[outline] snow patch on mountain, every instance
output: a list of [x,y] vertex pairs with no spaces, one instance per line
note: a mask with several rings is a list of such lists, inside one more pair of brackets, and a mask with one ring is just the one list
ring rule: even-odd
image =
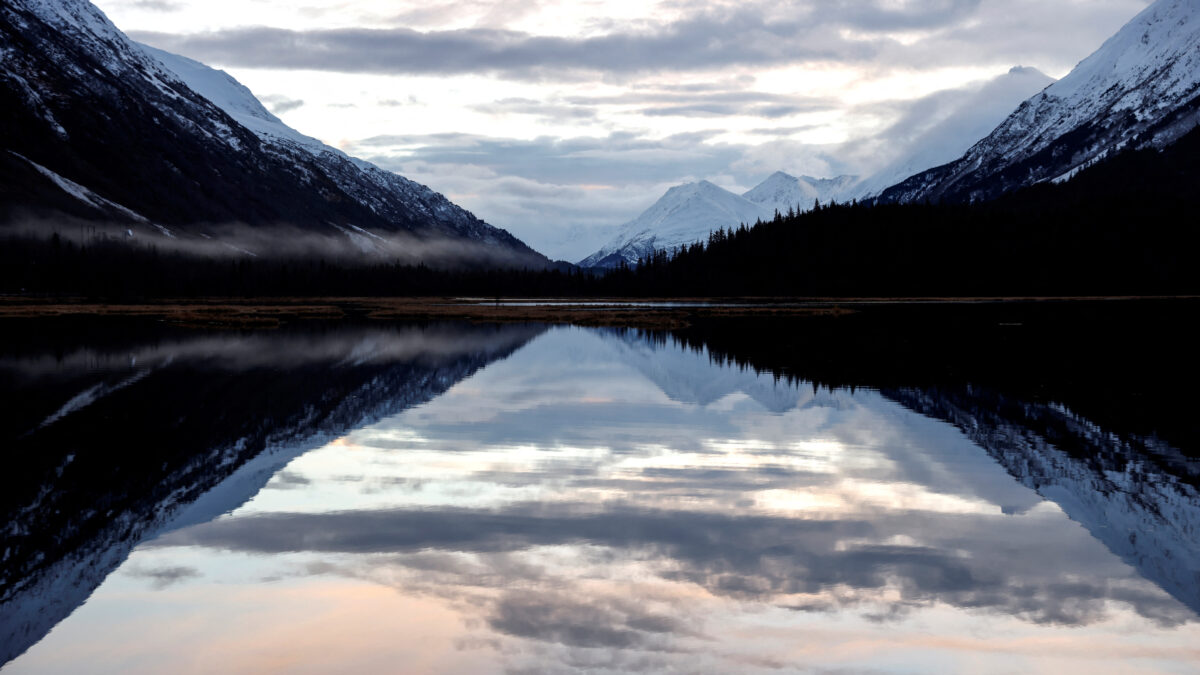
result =
[[1118,436],[1058,404],[1016,402],[970,386],[963,391],[907,388],[883,391],[883,395],[921,414],[951,423],[996,460],[1017,481],[1060,506],[1069,517],[1137,571],[1194,611],[1200,610],[1200,494],[1195,485],[1164,469],[1177,462],[1190,463],[1179,451],[1155,439]]
[[579,263],[583,267],[614,267],[621,261],[631,264],[659,249],[671,248],[706,239],[710,231],[743,223],[752,224],[765,214],[762,206],[707,181],[700,181],[671,188],[662,198],[635,219],[622,226],[615,237],[604,247]]
[[305,147],[315,154],[325,151],[337,152],[314,138],[308,137],[289,127],[276,116],[267,110],[251,91],[226,72],[212,68],[197,61],[140,43],[135,43],[150,57],[156,60],[194,91],[221,109],[243,126],[265,140],[284,140],[301,147]]
[[734,228],[742,224],[752,225],[759,220],[771,220],[776,212],[801,211],[811,209],[815,201],[823,203],[848,200],[858,179],[853,176],[841,176],[829,179],[797,178],[782,172],[777,172],[741,196],[707,181],[686,184],[672,188],[652,206],[636,218],[622,226],[608,244],[578,263],[585,267],[615,267],[623,261],[631,265],[657,250],[672,249],[707,240],[709,233],[722,228]]
[[[396,239],[386,254],[492,260],[498,263],[540,267],[548,262],[507,232],[491,226],[429,188],[338,151],[287,126],[232,77],[198,62],[132,42],[88,0],[14,0],[0,4],[0,35],[15,38],[0,48],[0,91],[19,103],[4,148],[31,161],[30,168],[16,175],[32,187],[48,178],[75,199],[99,210],[94,220],[170,224],[180,236],[216,236],[210,225],[236,222],[252,226],[280,224],[321,231],[330,220],[361,237],[364,230]],[[17,190],[10,206],[39,212],[64,209],[70,198],[56,199],[51,190]]]
[[88,189],[13,151],[9,151],[10,154],[26,162],[38,172],[47,178],[66,193],[83,203],[102,212],[113,210],[135,221],[142,223],[151,222],[143,216],[123,206],[105,198]]
[[773,174],[757,186],[741,195],[748,200],[761,205],[772,217],[775,211],[783,213],[793,210],[800,212],[810,210],[817,201],[826,204],[835,201],[848,201],[856,196],[855,188],[859,181],[857,176],[842,176],[820,179],[809,176],[795,177],[780,171]]
[[[454,230],[463,231],[473,238],[489,243],[502,243],[501,231],[482,222],[432,189],[354,157],[295,130],[266,109],[250,90],[228,74],[191,59],[145,45],[138,45],[146,54],[160,63],[189,87],[215,105],[278,152],[283,154],[302,153],[316,158],[328,167],[328,175],[343,189],[381,216],[387,217],[397,208],[391,201],[397,197],[408,207],[416,209],[421,214]],[[350,238],[366,252],[379,250],[377,246],[363,246],[356,236]],[[350,226],[362,233],[367,231],[356,226]]]
[[739,393],[744,394],[770,412],[782,413],[795,409],[803,403],[810,404],[817,394],[766,373],[731,367],[715,367],[711,356],[707,349],[696,351],[682,349],[673,344],[658,344],[637,333],[616,330],[601,333],[606,343],[615,349],[621,361],[631,366],[652,382],[671,400],[706,407]]
[[1164,147],[1200,123],[1200,3],[1195,0],[1156,0],[1065,77],[1026,101],[991,133],[953,163],[913,177],[883,192],[884,201],[916,201],[928,198],[959,201],[990,198],[1012,189],[1069,175],[1074,170],[1123,147]]
[[855,187],[856,197],[860,199],[877,196],[886,189],[920,172],[955,161],[998,126],[1019,105],[1031,96],[1043,90],[1055,81],[1035,68],[1016,66],[1003,75],[968,93],[958,91],[948,92],[960,100],[940,101],[940,109],[931,111],[922,109],[914,112],[922,116],[918,133],[910,145],[912,150],[873,173]]

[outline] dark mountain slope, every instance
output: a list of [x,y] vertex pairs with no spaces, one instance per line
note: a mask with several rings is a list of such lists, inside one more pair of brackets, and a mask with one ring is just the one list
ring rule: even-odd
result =
[[234,223],[256,226],[284,225],[336,236],[363,230],[374,233],[411,235],[416,257],[421,242],[435,239],[475,246],[471,255],[493,254],[521,264],[544,265],[546,260],[504,231],[487,225],[429,189],[334,152],[322,154],[266,141],[192,89],[162,63],[126,37],[86,0],[13,0],[0,8],[0,214],[7,219],[49,213],[64,213],[96,221],[126,223],[139,233],[214,236],[211,226]]
[[[430,400],[493,361],[507,357],[545,329],[533,325],[481,326],[454,324],[325,327],[251,333],[178,331],[150,323],[47,323],[34,328],[9,322],[0,345],[0,388],[12,402],[9,415],[0,426],[6,470],[0,478],[0,510],[5,522],[4,557],[0,562],[0,665],[17,656],[83,602],[140,541],[158,532],[238,508],[294,457],[348,432]],[[98,336],[88,348],[46,344],[47,336]]]
[[1164,150],[1149,149],[1124,152],[1084,170],[1068,183],[1036,185],[985,203],[949,205],[839,205],[715,236],[706,247],[693,247],[672,259],[661,254],[639,269],[615,272],[607,281],[611,292],[662,295],[903,297],[919,296],[1070,295],[1175,295],[1200,293],[1200,271],[1193,260],[1200,238],[1195,221],[1194,196],[1200,188],[1200,131],[1194,131]]
[[1139,14],[1069,74],[1022,104],[1008,119],[956,161],[915,175],[881,193],[881,203],[933,201],[960,202],[987,200],[1014,189],[1043,182],[1062,180],[1090,163],[1126,148],[1159,148],[1169,145],[1200,122],[1200,4],[1193,0],[1158,0]]

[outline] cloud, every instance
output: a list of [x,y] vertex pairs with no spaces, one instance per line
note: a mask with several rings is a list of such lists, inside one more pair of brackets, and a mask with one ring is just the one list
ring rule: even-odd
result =
[[[947,64],[990,64],[1049,61],[1056,67],[1080,56],[1080,44],[1093,48],[1146,0],[1103,0],[1082,14],[1074,4],[1032,2],[988,3],[977,0],[940,0],[900,4],[884,0],[824,2],[807,1],[786,3],[675,2],[680,16],[673,21],[593,22],[607,30],[600,34],[568,35],[536,34],[496,27],[504,23],[484,16],[474,28],[417,31],[407,26],[429,22],[452,8],[446,5],[409,11],[404,27],[291,30],[264,26],[228,28],[202,33],[131,32],[134,39],[209,62],[244,67],[366,73],[441,75],[487,73],[520,80],[573,80],[601,73],[614,77],[822,63],[857,64],[875,70]],[[1065,20],[1073,29],[1064,33],[1045,20]]]
[[[706,178],[736,192],[748,189],[776,171],[812,176],[869,175],[905,158],[915,159],[917,171],[954,158],[1003,119],[1025,97],[1036,92],[1050,80],[1036,70],[1017,68],[1000,76],[906,100],[887,100],[855,106],[846,111],[857,118],[889,121],[878,130],[841,143],[815,144],[795,138],[821,126],[812,124],[754,127],[742,133],[743,142],[725,140],[726,130],[715,128],[655,138],[646,132],[614,131],[603,136],[500,138],[461,133],[378,136],[357,141],[345,148],[386,168],[433,186],[453,200],[554,258],[578,260],[604,245],[620,226],[653,204],[669,187]],[[577,118],[603,120],[614,109],[632,110],[652,118],[668,115],[713,121],[718,128],[722,117],[760,116],[766,119],[803,112],[838,111],[838,102],[823,97],[777,94],[740,88],[742,83],[728,82],[691,87],[643,86],[616,93],[563,95],[542,101],[523,97],[504,98],[477,108],[495,113],[526,114],[559,121]],[[901,162],[892,173],[913,174]]]
[[492,26],[505,25],[537,13],[542,10],[547,3],[542,0],[434,0],[420,3],[419,6],[408,8],[391,17],[392,23],[405,26],[439,26],[458,23],[466,17],[473,17],[473,23],[478,26]]
[[[871,520],[805,520],[786,517],[636,509],[610,503],[600,510],[590,504],[514,504],[501,510],[439,509],[400,509],[330,513],[266,513],[221,520],[165,535],[148,546],[201,546],[232,551],[274,554],[306,551],[344,554],[403,555],[437,552],[467,554],[511,554],[537,547],[579,545],[636,551],[661,561],[664,578],[693,584],[715,595],[761,602],[798,595],[821,596],[824,602],[803,609],[822,612],[860,607],[878,621],[894,620],[912,609],[938,603],[1011,615],[1033,623],[1083,626],[1108,617],[1108,602],[1119,601],[1159,625],[1179,625],[1195,619],[1192,612],[1159,589],[1117,584],[1098,568],[1095,580],[1078,572],[1087,559],[1064,543],[1028,549],[1027,560],[1015,565],[1000,550],[1011,535],[1029,541],[1031,525],[1019,519],[990,518],[983,528],[979,516],[900,511],[873,515]],[[645,638],[637,633],[677,631],[682,624],[663,617],[640,616],[624,607],[589,604],[586,600],[512,595],[499,604],[491,625],[506,633],[578,646],[633,646]],[[930,545],[873,544],[897,532],[938,533]],[[1061,556],[1071,556],[1072,564],[1062,568]],[[889,607],[888,613],[872,614],[877,607]]]
[[821,128],[818,125],[810,124],[806,125],[781,127],[764,127],[747,130],[745,133],[757,136],[787,137]]
[[491,115],[529,115],[551,123],[584,121],[597,119],[598,115],[596,109],[575,105],[566,105],[558,104],[552,101],[542,101],[525,98],[507,98],[488,103],[475,104],[471,107],[476,111]]
[[585,37],[535,35],[516,31],[487,28],[419,32],[406,28],[374,29],[356,28],[298,31],[267,27],[238,28],[184,35],[155,32],[131,32],[133,39],[204,61],[244,67],[397,74],[440,74],[491,73],[524,80],[577,79],[590,73],[633,74],[706,70],[734,65],[763,65],[784,63],[867,60],[879,52],[875,39],[846,39],[802,21],[765,22],[759,12],[740,10],[691,18],[642,31]]
[[162,12],[175,12],[183,9],[183,4],[181,0],[126,0],[123,4],[134,8]]
[[863,185],[872,193],[882,190],[916,173],[957,159],[976,142],[987,135],[1024,101],[1052,83],[1052,79],[1034,68],[1014,67],[1007,73],[989,81],[961,88],[937,92],[897,109],[896,121],[876,137],[859,139],[844,145],[840,152],[843,157],[868,156],[878,159],[892,158],[874,174]]
[[[673,185],[706,178],[734,191],[748,189],[775,171],[829,177],[841,174],[871,175],[924,142],[950,147],[932,126],[982,84],[958,82],[1025,62],[1057,75],[1091,51],[1149,0],[1094,0],[1085,7],[1068,0],[787,1],[672,0],[632,15],[589,16],[595,9],[506,0],[404,4],[372,24],[304,27],[229,26],[202,33],[132,31],[144,42],[234,69],[297,70],[363,74],[362,100],[353,88],[324,103],[299,89],[288,100],[309,102],[298,118],[317,121],[378,117],[370,138],[345,137],[353,123],[311,131],[347,151],[426,184],[552,257],[575,260],[590,254]],[[561,15],[569,19],[558,24],[537,21]],[[420,129],[422,133],[394,134],[392,129]],[[277,112],[296,110],[281,100]],[[354,113],[331,109],[356,104]],[[438,78],[436,94],[427,78]]]
[[496,603],[487,623],[495,630],[504,634],[577,647],[625,649],[647,647],[655,636],[666,634],[686,635],[690,632],[680,619],[647,610],[643,604],[631,599],[603,598],[598,602],[593,599],[558,593],[509,592]]
[[305,105],[305,101],[300,99],[295,99],[282,95],[263,95],[258,97],[259,101],[266,105],[271,112],[278,115],[297,109]]
[[264,489],[291,490],[300,489],[311,484],[311,480],[303,475],[289,470],[283,470],[274,475],[270,481]]
[[722,95],[700,95],[671,97],[680,102],[672,105],[642,108],[639,112],[646,116],[697,117],[728,117],[741,116],[774,119],[807,113],[832,111],[838,108],[834,102],[806,97],[763,94],[754,92],[730,92]]
[[679,181],[709,179],[725,174],[744,152],[741,146],[711,142],[719,131],[682,133],[658,139],[622,132],[599,137],[512,139],[463,134],[395,135],[362,139],[346,150],[434,188],[465,208],[485,215],[489,222],[506,228],[550,257],[577,260],[598,248],[616,226],[634,217]]
[[123,570],[124,574],[136,578],[148,580],[155,590],[161,590],[188,580],[201,577],[200,571],[188,566],[175,566],[148,568],[134,566]]

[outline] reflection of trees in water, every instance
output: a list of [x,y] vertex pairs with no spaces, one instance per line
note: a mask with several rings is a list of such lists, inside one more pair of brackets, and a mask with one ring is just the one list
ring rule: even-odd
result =
[[18,384],[24,417],[9,433],[6,448],[15,459],[2,481],[3,507],[10,534],[4,538],[8,553],[0,568],[0,599],[8,642],[2,655],[6,661],[25,649],[85,598],[143,537],[166,524],[175,514],[269,449],[277,457],[219,506],[214,516],[252,496],[287,460],[346,431],[427,401],[493,360],[508,355],[543,330],[532,326],[488,327],[433,324],[428,326],[241,334],[201,334],[183,338],[118,341],[119,348],[46,353],[34,348],[0,362],[6,382]]
[[[308,571],[373,579],[384,565],[402,572],[383,581],[426,592],[471,597],[487,626],[500,634],[572,647],[665,650],[671,638],[699,636],[693,605],[675,601],[626,602],[616,590],[583,593],[573,569],[556,569],[532,558],[543,547],[578,551],[579,562],[599,575],[614,560],[645,568],[654,583],[700,587],[713,599],[769,604],[807,613],[852,610],[882,622],[916,609],[938,605],[1014,616],[1034,624],[1085,625],[1104,619],[1115,602],[1162,626],[1194,621],[1194,613],[1144,583],[1113,577],[1113,561],[1041,536],[1035,522],[998,515],[912,511],[862,513],[811,521],[778,515],[682,511],[629,504],[517,504],[491,510],[455,508],[238,516],[167,533],[152,546],[193,545],[261,553],[370,554],[371,562],[320,563]],[[286,446],[296,451],[436,396],[479,368],[516,350],[541,329],[429,326],[400,329],[215,336],[93,353],[36,354],[6,363],[9,381],[19,381],[21,367],[45,387],[27,392],[31,434],[17,439],[33,489],[11,491],[10,520],[28,532],[5,571],[6,621],[20,623],[7,647],[11,658],[79,604],[143,537],[210,488],[220,484],[230,500],[247,499],[296,454],[263,454],[264,448]],[[1023,484],[1056,501],[1107,547],[1192,610],[1197,609],[1195,525],[1200,519],[1193,466],[1166,445],[1136,434],[1115,435],[1029,393],[1028,384],[1004,388],[1046,363],[1047,356],[1024,361],[1037,340],[1019,344],[1000,362],[963,370],[979,343],[938,354],[947,341],[922,332],[887,355],[907,357],[888,365],[879,353],[857,357],[868,340],[829,329],[765,332],[749,325],[702,323],[673,334],[611,331],[623,358],[675,401],[705,406],[736,388],[776,413],[792,409],[810,388],[870,387],[913,411],[954,424]],[[750,489],[819,485],[823,476],[762,466],[736,470],[646,467],[638,482],[589,475],[569,478],[616,492],[647,489],[733,496]],[[97,386],[95,398],[44,427],[37,427],[73,396]],[[164,586],[190,574],[182,568],[136,571]],[[264,463],[244,486],[229,487],[257,457]],[[34,621],[27,612],[40,596],[52,608]],[[1029,544],[1021,560],[1012,560],[1012,541]],[[69,591],[53,582],[73,576],[81,585]],[[1049,391],[1075,391],[1081,385],[1056,382]],[[1116,421],[1120,428],[1138,429],[1137,416]],[[97,442],[116,438],[123,442],[101,453]],[[1132,370],[1116,364],[1117,382]],[[967,375],[980,377],[984,384],[964,384]],[[776,377],[752,378],[756,368]],[[1129,529],[1152,534],[1128,539]]]

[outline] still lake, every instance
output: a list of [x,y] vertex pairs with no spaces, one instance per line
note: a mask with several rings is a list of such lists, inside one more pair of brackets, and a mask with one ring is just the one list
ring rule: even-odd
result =
[[1188,673],[1200,666],[1200,465],[1165,439],[1118,432],[1054,399],[1027,398],[971,383],[827,385],[753,366],[700,342],[632,329],[461,324],[337,325],[282,331],[109,331],[8,348],[0,363],[8,419],[0,597],[0,672],[9,673],[532,673],[583,672],[780,673]]

